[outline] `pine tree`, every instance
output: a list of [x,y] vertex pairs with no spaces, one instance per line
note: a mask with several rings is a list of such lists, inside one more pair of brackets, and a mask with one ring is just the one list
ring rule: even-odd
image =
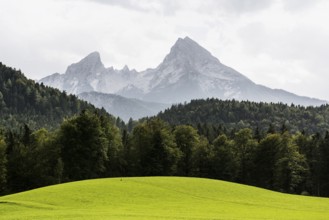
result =
[[6,164],[7,166],[6,148],[6,144],[4,139],[0,133],[0,195],[4,194],[7,188],[7,171]]

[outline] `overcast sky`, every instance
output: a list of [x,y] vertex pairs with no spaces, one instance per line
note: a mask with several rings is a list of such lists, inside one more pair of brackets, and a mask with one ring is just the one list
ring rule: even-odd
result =
[[93,51],[99,51],[105,66],[120,69],[126,64],[131,68],[139,70],[156,67],[163,59],[178,38],[188,36],[207,49],[223,63],[237,70],[255,82],[273,88],[281,88],[297,94],[329,100],[329,24],[329,1],[321,0],[158,0],[0,0],[0,62],[22,70],[28,78],[39,79],[55,72],[64,73],[68,65],[78,61]]

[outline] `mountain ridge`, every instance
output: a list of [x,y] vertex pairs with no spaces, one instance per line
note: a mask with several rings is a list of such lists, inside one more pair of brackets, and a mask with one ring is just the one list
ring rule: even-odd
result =
[[210,52],[188,37],[184,37],[177,40],[163,60],[156,68],[146,70],[139,72],[133,69],[131,70],[126,66],[120,70],[114,69],[113,67],[105,68],[98,52],[93,52],[77,63],[70,65],[64,74],[54,74],[39,80],[47,85],[55,87],[73,94],[78,94],[86,92],[96,92],[114,94],[123,96],[127,98],[134,98],[149,102],[174,103],[180,103],[196,99],[211,98],[245,100],[260,102],[280,102],[307,106],[312,105],[316,106],[327,103],[327,101],[298,95],[281,89],[273,89],[255,83],[247,77],[230,67],[224,65],[214,56]]

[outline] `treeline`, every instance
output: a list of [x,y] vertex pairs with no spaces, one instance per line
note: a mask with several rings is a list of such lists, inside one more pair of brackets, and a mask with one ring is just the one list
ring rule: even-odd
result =
[[[48,129],[52,129],[57,128],[65,117],[69,117],[79,113],[84,109],[96,110],[96,108],[87,102],[79,100],[76,96],[67,94],[56,89],[51,88],[35,82],[26,78],[20,71],[6,66],[0,62],[0,125],[9,128],[17,128],[21,126],[21,124],[27,124],[30,128],[37,129],[45,126]],[[97,110],[103,113],[105,113],[105,110]]]
[[329,130],[329,105],[323,105],[318,107],[308,106],[290,105],[279,103],[259,103],[247,101],[225,100],[220,100],[213,98],[209,99],[203,100],[192,100],[190,103],[173,105],[172,107],[158,114],[158,117],[165,121],[173,125],[188,124],[195,126],[206,124],[218,126],[219,125],[229,130],[234,129],[238,130],[244,128],[250,128],[254,129],[259,128],[261,132],[265,132],[270,124],[276,129],[280,129],[283,124],[292,132],[303,131],[310,134]]
[[171,126],[157,117],[135,124],[130,133],[125,127],[121,131],[108,116],[91,111],[83,111],[78,115],[65,120],[58,130],[50,132],[45,129],[32,131],[26,125],[19,131],[2,130],[0,137],[0,189],[2,194],[12,193],[52,184],[92,178],[123,176],[187,176],[211,178],[232,181],[290,193],[329,196],[329,132],[322,136],[318,133],[310,135],[303,133],[291,133],[284,127],[277,131],[270,126],[266,132],[262,133],[257,129],[244,128],[234,132],[219,130],[214,140],[210,140],[197,129],[188,125]]

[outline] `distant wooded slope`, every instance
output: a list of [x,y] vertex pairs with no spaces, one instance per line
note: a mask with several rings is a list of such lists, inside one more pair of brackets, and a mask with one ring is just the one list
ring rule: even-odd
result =
[[106,114],[105,110],[98,110],[92,105],[84,101],[79,100],[75,95],[68,95],[64,92],[43,85],[26,78],[21,72],[12,68],[8,67],[0,62],[0,126],[12,128],[16,128],[24,124],[26,124],[32,128],[38,128],[43,127],[50,128],[57,127],[62,122],[63,118],[71,116],[80,112],[84,109],[99,111]]
[[228,129],[233,128],[237,129],[249,127],[253,128],[257,127],[262,130],[266,130],[272,125],[275,129],[279,129],[284,125],[291,131],[303,131],[311,133],[329,131],[329,105],[324,105],[317,107],[309,107],[290,105],[279,103],[259,103],[244,101],[209,99],[205,100],[193,100],[186,104],[182,104],[174,105],[170,108],[158,114],[158,117],[174,125],[183,124],[190,124],[196,126],[202,124],[222,125]]

